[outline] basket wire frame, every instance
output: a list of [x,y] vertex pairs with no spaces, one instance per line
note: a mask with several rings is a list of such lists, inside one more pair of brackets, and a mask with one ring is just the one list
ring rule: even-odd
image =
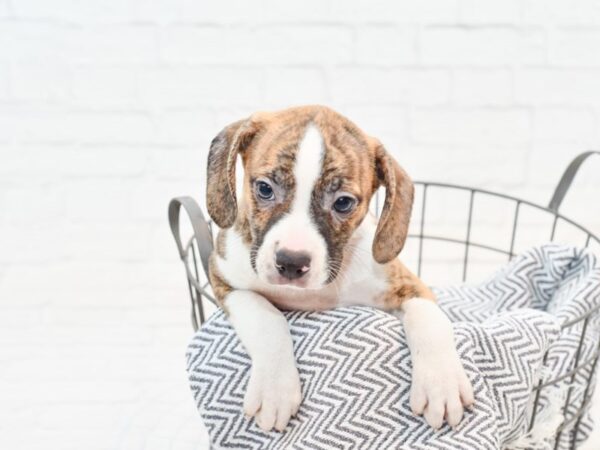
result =
[[[417,275],[421,276],[423,270],[425,241],[435,241],[464,245],[462,261],[462,282],[468,279],[468,270],[472,249],[476,248],[505,256],[509,262],[515,255],[515,240],[519,233],[519,219],[524,207],[532,208],[549,216],[552,224],[548,238],[550,242],[555,241],[557,226],[562,222],[569,224],[584,235],[586,248],[594,243],[600,247],[600,239],[594,233],[558,212],[560,206],[581,164],[592,154],[600,154],[598,151],[588,151],[575,158],[563,175],[548,206],[544,207],[529,201],[508,195],[487,190],[453,184],[433,182],[414,182],[421,189],[420,216],[417,233],[410,233],[407,238],[418,242],[416,268]],[[169,208],[169,220],[185,266],[191,302],[190,312],[193,329],[197,331],[206,318],[204,299],[216,306],[217,302],[211,290],[207,275],[208,258],[213,247],[212,221],[206,220],[193,200],[188,197],[173,199]],[[542,390],[569,379],[571,384],[575,381],[576,376],[589,368],[582,403],[570,415],[568,409],[572,395],[572,387],[568,388],[562,411],[564,419],[557,430],[554,448],[558,448],[563,431],[573,424],[569,439],[570,448],[575,449],[578,443],[578,436],[582,419],[591,401],[590,390],[592,386],[596,367],[600,358],[600,336],[594,336],[592,341],[597,342],[595,350],[590,357],[581,362],[582,348],[588,332],[590,321],[599,317],[600,308],[596,307],[586,313],[562,325],[563,330],[582,324],[577,348],[570,370],[558,377],[547,381],[541,379],[533,390],[529,430],[534,427],[539,410]],[[464,239],[428,233],[426,217],[428,193],[435,189],[457,190],[468,193],[468,206]],[[513,204],[511,233],[508,249],[471,240],[475,200],[497,198]],[[175,224],[174,215],[179,215],[179,207],[174,207],[174,202],[185,204],[188,215],[195,216],[190,211],[190,201],[197,209],[195,218],[204,221],[208,232],[208,243],[206,235],[200,236],[196,229],[185,245],[181,245],[178,230],[178,217]],[[373,202],[375,215],[379,215],[381,203],[379,191]],[[547,352],[543,359],[545,365],[547,357]]]

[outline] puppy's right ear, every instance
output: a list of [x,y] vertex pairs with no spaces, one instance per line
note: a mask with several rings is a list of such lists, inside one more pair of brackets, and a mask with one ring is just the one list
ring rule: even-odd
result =
[[243,153],[249,146],[260,128],[258,122],[250,118],[232,123],[223,130],[212,140],[208,157],[207,176],[206,202],[209,215],[220,228],[228,228],[234,224],[237,214],[236,183],[236,165],[237,155]]

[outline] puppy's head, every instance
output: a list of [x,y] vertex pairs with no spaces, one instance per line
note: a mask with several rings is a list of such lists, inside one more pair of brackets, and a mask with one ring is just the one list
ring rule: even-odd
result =
[[[367,213],[370,199],[379,186],[385,186],[386,196],[372,246],[372,256],[379,263],[385,263],[396,257],[404,245],[413,200],[413,185],[409,178],[378,141],[366,135],[347,119],[327,108],[319,106],[309,106],[289,109],[274,113],[258,113],[249,118],[229,125],[212,141],[208,163],[207,208],[218,227],[227,228],[235,224],[251,247],[251,263],[259,278],[271,284],[294,286],[300,288],[318,289],[335,279],[343,264],[344,248]],[[242,158],[245,173],[240,207],[237,203],[235,168],[238,155]]]

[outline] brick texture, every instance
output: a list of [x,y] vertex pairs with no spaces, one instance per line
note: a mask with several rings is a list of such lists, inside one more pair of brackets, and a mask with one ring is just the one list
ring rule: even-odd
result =
[[[0,448],[21,449],[196,449],[207,448],[206,437],[192,403],[184,374],[184,349],[190,334],[186,280],[166,223],[166,204],[172,196],[187,194],[203,200],[208,144],[223,126],[254,111],[304,103],[325,103],[338,109],[381,140],[414,177],[476,186],[546,203],[564,167],[579,152],[600,146],[600,3],[595,0],[429,0],[397,2],[389,0],[336,0],[280,1],[110,0],[90,2],[71,0],[0,0],[0,365]],[[564,212],[600,234],[598,158],[584,168],[566,202]],[[459,238],[464,234],[465,202],[442,199],[427,211],[437,225]],[[488,243],[503,242],[512,222],[501,206],[490,205],[476,234]],[[462,257],[463,250],[438,248],[435,258],[442,270]],[[539,219],[530,218],[530,231],[538,233]]]

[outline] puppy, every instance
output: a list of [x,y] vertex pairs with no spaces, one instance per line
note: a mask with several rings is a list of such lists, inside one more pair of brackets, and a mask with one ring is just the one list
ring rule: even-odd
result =
[[[208,158],[207,203],[209,214],[220,229],[209,264],[210,280],[215,295],[252,360],[252,369],[244,400],[244,412],[264,430],[284,430],[301,403],[301,387],[287,322],[280,310],[322,310],[349,305],[368,305],[402,316],[413,365],[410,405],[415,414],[423,414],[427,422],[437,430],[445,419],[453,427],[461,421],[464,407],[473,403],[473,391],[457,354],[450,322],[437,306],[432,291],[396,258],[405,243],[413,199],[413,184],[405,172],[377,140],[368,136],[346,118],[323,106],[304,106],[271,113],[258,113],[228,126],[212,142]],[[381,185],[386,189],[385,202],[378,222],[368,211],[370,199]],[[238,201],[236,194],[236,160],[240,156],[244,167],[243,191]]]

